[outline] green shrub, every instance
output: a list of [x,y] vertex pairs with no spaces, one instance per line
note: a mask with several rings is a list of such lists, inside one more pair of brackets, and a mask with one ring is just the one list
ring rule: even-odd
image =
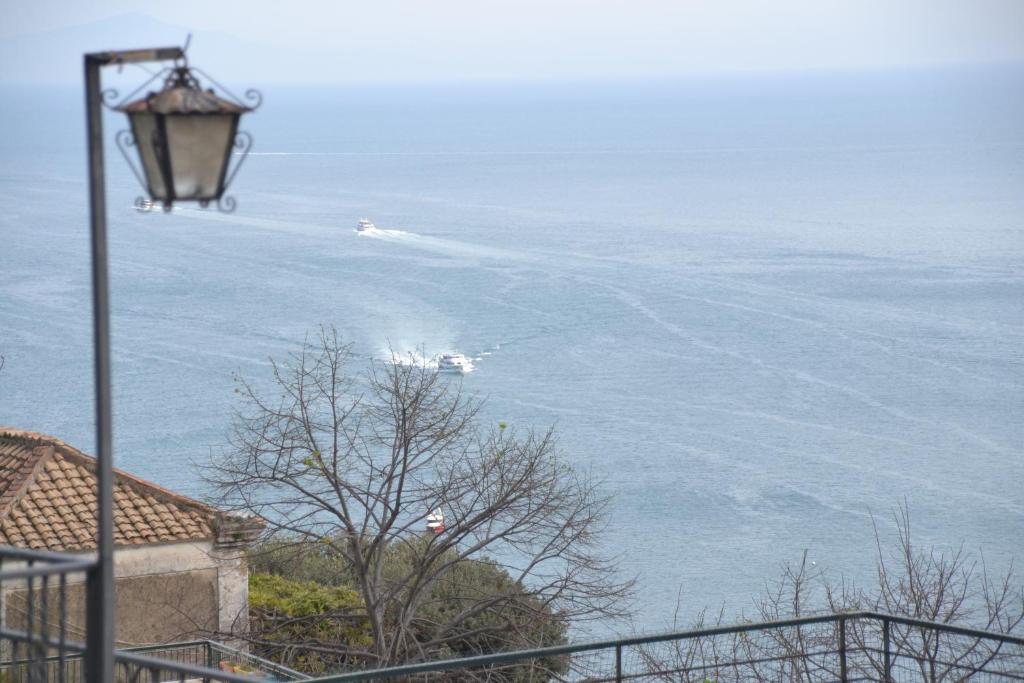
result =
[[[361,658],[351,652],[362,650],[373,644],[362,601],[356,592],[344,586],[327,586],[311,581],[297,581],[266,573],[251,573],[249,579],[250,623],[255,642],[253,650],[255,654],[311,674],[342,670]],[[329,648],[334,651],[326,652],[318,648]]]
[[[372,663],[352,655],[327,657],[302,650],[312,643],[329,647],[332,639],[345,649],[371,649],[372,642],[363,604],[347,561],[328,543],[279,540],[261,545],[251,553],[250,601],[254,629],[269,632],[263,638],[281,644],[270,658],[311,674],[362,667]],[[569,621],[530,594],[497,563],[487,558],[457,560],[451,551],[437,561],[453,563],[431,587],[411,624],[418,642],[441,643],[422,655],[435,660],[512,650],[565,644]],[[393,597],[383,612],[386,623],[395,624],[407,599],[401,585],[423,561],[430,536],[395,539],[386,550],[382,581]],[[496,682],[512,683],[528,680],[537,683],[566,672],[569,662],[563,657],[519,663],[476,673]],[[468,619],[454,618],[473,606],[480,608]],[[345,629],[336,621],[341,614],[347,617]],[[280,627],[287,619],[298,619],[286,628]]]

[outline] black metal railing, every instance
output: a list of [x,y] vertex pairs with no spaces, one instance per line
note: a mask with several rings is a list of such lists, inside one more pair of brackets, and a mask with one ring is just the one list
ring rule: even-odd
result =
[[82,651],[73,644],[82,634],[73,630],[73,624],[84,624],[84,600],[74,598],[72,586],[83,586],[96,563],[91,559],[64,554],[0,547],[0,661],[22,661],[20,668],[4,671],[5,675],[16,680],[40,680],[46,674],[42,663],[52,654],[62,662],[70,654]]
[[[276,663],[210,640],[196,640],[185,642],[128,648],[115,651],[115,678],[119,681],[129,681],[133,679],[171,681],[180,679],[180,666],[194,670],[202,669],[204,675],[187,676],[186,680],[197,678],[207,681],[211,678],[210,671],[242,674],[250,680],[303,681],[312,677]],[[78,651],[63,656],[51,656],[41,660],[13,660],[0,663],[0,681],[32,681],[38,683],[80,682],[84,680],[83,657]],[[158,670],[155,677],[152,670],[155,666]],[[153,660],[159,660],[159,665],[154,664]]]
[[[86,648],[87,598],[95,578],[93,558],[0,546],[0,683],[88,683],[89,655]],[[305,680],[310,677],[280,665],[212,641],[203,640],[177,644],[131,648],[113,651],[115,683],[156,683],[164,681],[221,681],[225,683],[252,683],[254,679],[289,681]]]
[[742,682],[829,682],[882,681],[888,683],[958,681],[1024,681],[1024,641],[1021,637],[871,612],[849,612],[758,623],[750,623],[657,635],[502,653],[376,669],[314,679],[313,683],[344,683],[397,680],[419,683],[486,680],[490,683],[539,683],[547,681],[675,683]]
[[180,652],[164,648],[149,652],[141,652],[130,650],[117,650],[114,654],[114,683],[136,683],[193,682],[253,683],[257,681],[296,681],[309,679],[304,675],[273,663],[250,656],[246,660],[247,666],[225,670],[206,663],[192,663]]
[[143,655],[163,661],[202,667],[209,669],[241,674],[263,679],[283,681],[301,681],[311,679],[312,677],[282,665],[212,640],[197,640],[188,642],[155,646],[137,647],[118,651],[118,656],[128,655]]
[[[411,683],[485,680],[489,683],[544,683],[548,681],[675,683],[705,683],[709,681],[822,682],[883,681],[887,683],[958,681],[1024,681],[1024,637],[871,612],[849,612],[758,623],[747,623],[664,634],[475,656],[353,672],[312,679],[290,669],[208,640],[114,651],[113,683],[205,682],[250,683],[254,680],[309,680],[316,683],[348,683],[395,680]],[[86,601],[95,561],[68,555],[0,547],[0,683],[89,683],[89,654],[85,649]]]

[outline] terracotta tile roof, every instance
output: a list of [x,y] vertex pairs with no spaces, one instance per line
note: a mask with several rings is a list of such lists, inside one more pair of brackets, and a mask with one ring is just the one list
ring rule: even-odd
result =
[[[95,549],[95,459],[55,438],[35,433],[0,427],[0,543],[31,549],[58,551]],[[231,519],[216,509],[115,469],[114,498],[115,545],[128,545],[214,539],[225,521],[237,523],[243,520]]]

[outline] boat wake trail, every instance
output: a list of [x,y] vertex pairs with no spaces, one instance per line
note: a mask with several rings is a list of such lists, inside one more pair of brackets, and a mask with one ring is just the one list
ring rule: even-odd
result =
[[438,365],[436,356],[429,356],[419,350],[409,351],[404,353],[396,351],[392,349],[388,349],[380,354],[382,359],[395,365],[415,367],[426,369],[436,369]]
[[505,261],[514,260],[518,261],[533,260],[531,256],[525,253],[511,250],[484,246],[461,241],[429,236],[398,229],[373,227],[360,230],[356,233],[360,237],[375,239],[395,243],[444,255],[480,259],[499,259]]
[[314,223],[265,218],[248,215],[231,213],[222,213],[204,209],[176,206],[171,211],[174,215],[190,219],[217,222],[263,229],[278,232],[300,233],[312,235],[319,234],[332,230],[331,226],[321,225]]
[[389,349],[381,355],[382,359],[395,365],[414,367],[448,373],[461,374],[473,373],[476,369],[474,362],[482,360],[482,354],[472,357],[457,353],[444,353],[430,356],[424,353],[422,349],[402,352]]

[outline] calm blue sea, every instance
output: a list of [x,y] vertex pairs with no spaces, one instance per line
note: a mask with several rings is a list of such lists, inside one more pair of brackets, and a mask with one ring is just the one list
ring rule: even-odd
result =
[[[920,543],[982,551],[992,569],[1024,554],[1024,69],[990,68],[923,72],[770,76],[654,83],[300,88],[265,86],[266,104],[248,125],[257,143],[234,188],[239,210],[229,215],[191,209],[140,216],[130,206],[139,191],[114,148],[108,149],[117,465],[193,496],[204,492],[189,463],[222,446],[233,402],[232,371],[265,381],[268,356],[282,357],[319,323],[335,324],[363,359],[421,346],[430,354],[453,350],[480,358],[464,387],[486,399],[486,419],[557,428],[562,449],[577,466],[605,479],[616,501],[604,542],[639,579],[638,622],[646,630],[665,626],[681,591],[684,614],[706,604],[739,613],[804,548],[819,566],[864,582],[872,579],[872,513],[890,539],[892,507],[908,501]],[[0,350],[0,423],[44,431],[93,451],[92,368],[83,125],[79,90],[7,89],[0,92]],[[355,221],[366,216],[383,229],[375,236],[354,234]],[[110,116],[108,136],[123,125]]]

